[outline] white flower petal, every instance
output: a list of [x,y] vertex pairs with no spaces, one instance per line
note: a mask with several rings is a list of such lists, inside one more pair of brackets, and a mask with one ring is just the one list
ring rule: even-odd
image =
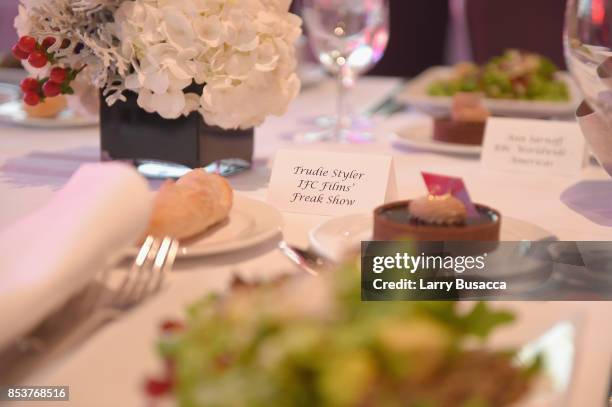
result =
[[137,90],[138,89],[143,86],[142,85],[144,80],[144,78],[141,74],[137,73],[133,73],[133,74],[128,75],[125,79],[124,83],[127,89],[133,90]]
[[151,106],[163,117],[167,119],[175,119],[181,116],[185,108],[186,102],[184,93],[180,90],[173,91],[170,91],[164,94],[153,94],[151,97]]
[[151,113],[155,112],[155,110],[152,104],[152,92],[146,89],[141,89],[139,92],[137,100],[137,104],[147,112]]
[[201,17],[197,18],[194,22],[194,29],[198,36],[204,43],[210,47],[216,47],[220,45],[222,41],[222,36],[223,28],[220,20],[218,16]]
[[191,21],[178,9],[174,7],[162,7],[163,21],[163,28],[169,42],[180,48],[187,48],[192,44],[195,38],[195,33],[192,28]]
[[144,77],[143,86],[158,94],[163,94],[169,89],[170,83],[168,75],[163,71],[160,70],[149,74]]

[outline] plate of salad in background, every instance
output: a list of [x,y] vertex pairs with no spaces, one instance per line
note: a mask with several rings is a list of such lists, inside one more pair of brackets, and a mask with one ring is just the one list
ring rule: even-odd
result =
[[493,58],[481,67],[472,63],[460,63],[452,67],[441,66],[428,69],[407,84],[406,90],[397,97],[403,102],[433,115],[443,115],[448,113],[452,105],[452,95],[461,92],[478,92],[484,94],[484,103],[493,115],[505,116],[545,118],[561,118],[573,116],[581,99],[579,91],[568,73],[560,70],[547,58],[537,54],[508,49],[503,55]]

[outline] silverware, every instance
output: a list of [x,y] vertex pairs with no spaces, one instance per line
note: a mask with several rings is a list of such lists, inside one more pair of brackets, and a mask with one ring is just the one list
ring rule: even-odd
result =
[[278,245],[279,250],[289,259],[295,264],[303,270],[312,275],[317,275],[321,272],[331,270],[336,267],[336,264],[332,261],[311,251],[301,249],[294,246],[290,245],[285,241],[281,241]]
[[389,117],[397,113],[402,111],[406,108],[405,104],[397,101],[397,96],[404,91],[406,85],[406,81],[402,79],[401,83],[392,89],[385,99],[368,109],[364,113],[366,117],[372,117],[377,115],[381,115],[385,117]]
[[[183,165],[151,160],[135,160],[137,170],[146,177],[152,179],[160,179],[164,180],[170,178],[177,179],[192,171],[192,168]],[[245,171],[251,168],[251,163],[239,158],[229,158],[215,161],[205,166],[200,168],[206,172],[211,173],[218,174],[224,177],[229,177]]]
[[[96,280],[72,298],[59,310],[39,324],[29,335],[17,341],[14,345],[0,353],[0,365],[3,369],[0,379],[0,384],[11,384],[28,374],[80,345],[101,327],[117,318],[159,291],[162,286],[165,275],[173,266],[179,246],[177,241],[168,237],[159,240],[149,235],[141,247],[129,271],[124,274],[116,289],[110,289],[110,268],[105,269]],[[4,369],[7,365],[12,368]]]
[[210,173],[215,173],[220,175],[224,177],[227,177],[235,175],[245,171],[251,168],[251,164],[243,159],[234,158],[232,159],[225,159],[216,161],[202,168],[206,171]]
[[161,239],[157,239],[149,235],[145,240],[135,259],[129,272],[125,274],[124,278],[112,299],[110,305],[111,308],[120,309],[125,309],[141,302],[148,296],[157,292],[161,287],[166,273],[170,271],[174,263],[179,247],[178,241],[168,237]]

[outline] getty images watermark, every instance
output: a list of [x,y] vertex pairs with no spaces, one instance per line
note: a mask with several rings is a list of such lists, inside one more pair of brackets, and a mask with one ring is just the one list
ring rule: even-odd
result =
[[9,401],[26,401],[30,402],[41,401],[69,401],[70,397],[69,386],[0,386],[0,401],[6,402]]
[[[426,255],[422,253],[416,256],[404,252],[391,255],[373,256],[372,273],[377,274],[388,272],[404,271],[412,275],[407,278],[401,278],[389,281],[381,277],[373,280],[372,285],[376,290],[444,290],[449,293],[454,289],[463,290],[467,289],[496,290],[507,290],[507,281],[478,281],[470,280],[458,277],[464,273],[485,270],[485,263],[488,253],[477,256]],[[426,272],[421,276],[415,276],[419,270],[423,272],[432,270],[456,273],[458,278],[450,280],[433,280]]]
[[362,242],[361,264],[362,284],[362,301],[404,300],[473,300],[477,299],[498,300],[612,300],[612,242],[562,242],[556,241],[512,242],[384,242]]

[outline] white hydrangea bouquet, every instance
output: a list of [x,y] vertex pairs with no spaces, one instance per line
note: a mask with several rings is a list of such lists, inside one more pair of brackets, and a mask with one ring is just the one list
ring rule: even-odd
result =
[[[108,105],[126,100],[125,91],[136,92],[138,106],[150,113],[156,112],[165,119],[174,119],[198,110],[207,124],[229,129],[254,127],[262,123],[268,115],[283,115],[289,103],[299,92],[300,82],[295,72],[297,63],[294,43],[301,34],[301,19],[289,12],[290,0],[21,0],[20,10],[14,24],[21,38],[12,51],[35,76],[21,83],[26,103],[35,104],[46,97],[73,93],[72,81],[84,79],[101,89]],[[200,93],[193,93],[193,84],[202,85]]]

